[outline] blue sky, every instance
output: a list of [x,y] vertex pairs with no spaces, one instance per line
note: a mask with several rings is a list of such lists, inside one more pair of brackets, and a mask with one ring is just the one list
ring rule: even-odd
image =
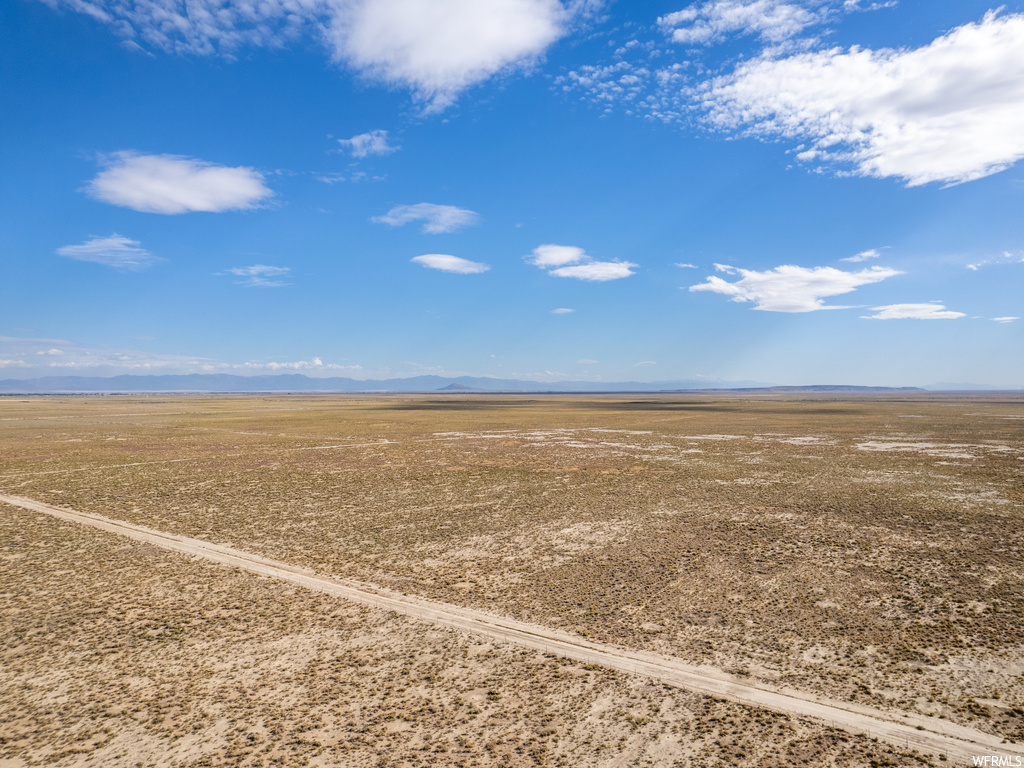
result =
[[358,378],[463,374],[545,380],[754,380],[782,384],[925,385],[945,381],[1024,387],[1024,3],[803,0],[721,0],[642,3],[536,0],[268,0],[264,3],[155,0],[15,0],[0,5],[0,169],[0,378],[131,373],[300,373]]

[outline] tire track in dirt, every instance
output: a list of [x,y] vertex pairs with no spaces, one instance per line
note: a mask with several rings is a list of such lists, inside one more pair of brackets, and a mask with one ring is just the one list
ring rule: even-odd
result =
[[746,705],[817,720],[829,725],[883,740],[901,749],[941,756],[969,765],[975,755],[1005,755],[1016,765],[1016,756],[1024,756],[1014,745],[1001,744],[1001,738],[953,723],[936,721],[919,715],[886,712],[851,703],[832,701],[798,691],[759,686],[714,668],[688,665],[667,657],[584,641],[567,633],[451,605],[411,597],[366,584],[321,576],[312,571],[202,540],[167,533],[18,496],[0,493],[0,502],[103,530],[173,551],[202,558],[384,610],[476,635],[629,673],[648,677],[666,685]]

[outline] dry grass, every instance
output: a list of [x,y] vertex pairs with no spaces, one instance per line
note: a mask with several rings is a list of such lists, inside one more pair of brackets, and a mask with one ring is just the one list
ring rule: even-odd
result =
[[931,713],[1013,738],[1024,737],[1024,606],[1021,561],[1024,533],[1024,398],[915,396],[857,398],[707,397],[197,397],[0,399],[0,489],[165,530],[186,533],[338,575],[571,630],[598,640],[651,650],[878,706]]
[[920,759],[819,725],[663,688],[646,681],[506,646],[493,647],[457,632],[431,629],[384,612],[367,609],[0,504],[0,748],[0,766],[403,766],[792,765],[795,755],[823,765],[919,765]]

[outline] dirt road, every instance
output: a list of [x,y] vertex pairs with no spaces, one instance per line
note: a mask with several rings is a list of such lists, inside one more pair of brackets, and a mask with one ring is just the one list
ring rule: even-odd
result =
[[625,672],[647,676],[667,685],[756,707],[815,719],[850,732],[866,734],[905,749],[935,756],[944,755],[955,765],[972,765],[974,756],[995,755],[1010,759],[1005,764],[1016,764],[1017,755],[1024,761],[1024,752],[1016,745],[1002,744],[1000,738],[970,728],[917,715],[886,712],[845,702],[831,701],[797,691],[760,686],[717,669],[684,664],[667,657],[592,643],[562,632],[451,605],[413,598],[369,585],[317,576],[314,572],[213,543],[162,532],[96,515],[62,508],[22,497],[0,493],[0,502],[111,532],[142,542],[293,583],[314,590],[494,640],[506,642]]

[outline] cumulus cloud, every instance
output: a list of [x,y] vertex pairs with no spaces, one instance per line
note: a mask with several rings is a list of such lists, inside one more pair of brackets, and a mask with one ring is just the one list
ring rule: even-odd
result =
[[861,176],[901,178],[909,187],[934,182],[955,184],[977,179],[1005,169],[1024,156],[1024,25],[1024,14],[1001,16],[991,11],[980,22],[963,25],[917,49],[836,48],[779,58],[764,56],[740,65],[732,74],[714,79],[693,92],[712,128],[767,138],[781,137],[810,143],[799,148],[798,159],[816,163],[839,163]]
[[388,138],[388,130],[375,130],[365,133],[356,135],[348,139],[338,139],[338,145],[350,152],[353,157],[362,158],[372,155],[386,155],[399,150],[399,146],[390,144]]
[[677,43],[697,45],[719,42],[733,34],[749,34],[756,35],[766,42],[777,43],[792,37],[811,25],[822,21],[822,12],[816,12],[797,2],[785,2],[781,0],[711,0],[658,18],[658,25]]
[[1012,316],[1005,316],[1003,317],[992,318],[993,322],[1004,323],[1008,323],[1013,322],[1020,319],[1020,317]]
[[489,265],[446,254],[425,254],[411,259],[412,262],[420,264],[425,267],[457,274],[476,274],[485,272],[491,269]]
[[85,188],[89,195],[101,201],[147,213],[178,214],[189,212],[215,212],[255,208],[274,193],[265,185],[263,175],[252,168],[222,166],[193,158],[174,155],[145,155],[132,151],[122,151],[103,157],[104,168]]
[[452,103],[459,92],[498,73],[525,68],[538,59],[550,45],[565,34],[573,14],[585,14],[592,3],[573,1],[570,11],[557,0],[290,0],[233,1],[211,0],[43,0],[51,6],[86,14],[108,25],[132,47],[157,49],[176,54],[234,56],[245,46],[283,47],[311,35],[327,44],[331,57],[369,78],[388,84],[410,88],[417,98],[434,110]]
[[939,303],[906,303],[875,307],[871,310],[877,314],[861,316],[865,319],[877,319],[881,320],[898,319],[917,319],[926,320],[955,319],[964,317],[965,313],[947,310],[945,306]]
[[559,314],[557,315],[573,313],[576,310],[569,308],[557,308],[550,311],[553,314]]
[[64,246],[55,250],[58,255],[78,260],[96,263],[122,270],[139,270],[150,266],[159,259],[141,246],[140,242],[114,233],[107,237],[95,237],[81,244]]
[[709,276],[705,283],[690,286],[689,291],[708,291],[730,296],[733,302],[753,302],[757,310],[792,313],[808,312],[827,309],[842,309],[850,307],[824,304],[823,298],[848,293],[863,285],[874,283],[903,273],[896,270],[876,266],[856,272],[848,272],[830,267],[807,268],[790,265],[784,265],[762,272],[715,264],[717,271],[741,277],[733,283],[716,276]]
[[440,109],[452,103],[459,92],[502,71],[529,65],[565,32],[568,13],[557,0],[493,0],[485,3],[473,0],[351,0],[337,5],[327,26],[327,37],[333,48],[334,57],[369,77],[386,83],[410,87],[416,96],[432,109]]
[[466,226],[476,224],[479,220],[479,215],[472,211],[448,205],[440,205],[427,203],[393,207],[387,214],[371,218],[373,222],[388,224],[392,226],[402,226],[413,221],[424,221],[422,232],[432,234],[449,233]]
[[565,246],[553,244],[543,244],[534,249],[531,255],[525,257],[527,262],[542,268],[549,268],[590,260],[583,249],[575,246]]
[[290,268],[257,264],[243,267],[228,268],[225,273],[244,278],[236,283],[250,287],[283,287],[291,284],[278,278],[290,273]]
[[626,261],[617,261],[605,262],[593,261],[585,264],[562,267],[552,270],[548,274],[558,277],[572,278],[594,282],[603,282],[628,277],[634,274],[634,269],[639,265]]
[[574,246],[566,246],[554,244],[543,244],[534,249],[532,253],[523,258],[529,263],[548,270],[548,274],[558,277],[565,277],[594,282],[600,282],[628,277],[634,274],[633,270],[639,266],[631,262],[618,260],[607,262],[596,261],[581,248]]
[[857,263],[881,257],[881,253],[876,249],[871,249],[857,253],[853,256],[840,259],[840,261]]

